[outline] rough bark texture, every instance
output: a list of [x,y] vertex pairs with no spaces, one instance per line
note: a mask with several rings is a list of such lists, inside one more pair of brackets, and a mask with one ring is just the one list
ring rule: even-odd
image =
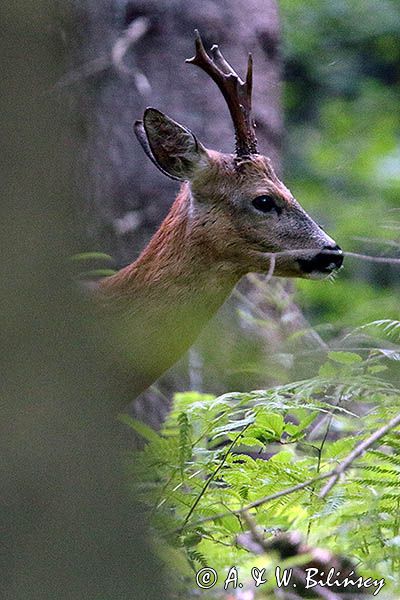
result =
[[[277,163],[281,133],[281,117],[279,103],[278,14],[274,0],[254,0],[244,3],[239,0],[203,1],[199,3],[165,0],[126,1],[100,0],[96,2],[76,3],[76,21],[81,27],[81,42],[77,49],[74,70],[66,76],[64,83],[79,82],[79,110],[87,141],[86,154],[83,161],[84,171],[88,170],[87,191],[91,231],[98,246],[111,252],[120,265],[130,262],[146,242],[170,207],[179,186],[158,172],[144,155],[132,132],[133,121],[141,117],[145,107],[150,105],[158,108],[193,130],[203,143],[214,149],[230,152],[234,149],[233,130],[224,100],[213,82],[195,66],[185,64],[184,60],[194,54],[193,29],[199,29],[207,46],[218,42],[231,62],[244,75],[249,50],[254,54],[255,74],[253,103],[260,148]],[[134,33],[136,21],[139,39],[130,44],[123,57],[115,50],[129,35],[129,27]]]
[[[247,52],[252,51],[254,59],[254,88],[253,107],[260,152],[270,156],[279,173],[280,142],[282,131],[279,90],[280,72],[279,45],[279,18],[275,0],[207,0],[197,3],[180,0],[99,0],[95,2],[75,2],[75,22],[81,33],[79,40],[75,32],[74,65],[60,84],[75,90],[82,135],[82,182],[88,209],[87,214],[92,241],[91,248],[109,252],[121,267],[133,260],[165,216],[177,192],[177,185],[158,172],[143,153],[132,133],[132,122],[142,116],[145,106],[154,106],[190,128],[206,146],[226,152],[234,151],[233,128],[222,96],[213,83],[195,66],[185,64],[184,59],[194,55],[193,29],[199,28],[207,48],[217,42],[228,59],[240,73],[245,74]],[[200,342],[179,367],[165,377],[158,393],[147,393],[143,401],[134,403],[134,412],[154,425],[159,424],[168,406],[170,391],[190,387],[213,392],[262,386],[275,380],[266,372],[268,349],[282,339],[282,328],[276,327],[268,343],[263,332],[251,322],[250,315],[259,314],[260,280],[256,285],[246,280],[240,288],[246,293],[247,301],[235,294],[203,334]],[[263,316],[280,316],[292,303],[286,291],[285,308],[277,308],[276,298],[269,291],[269,302],[262,302]],[[250,375],[243,369],[252,361],[259,362],[260,373]]]

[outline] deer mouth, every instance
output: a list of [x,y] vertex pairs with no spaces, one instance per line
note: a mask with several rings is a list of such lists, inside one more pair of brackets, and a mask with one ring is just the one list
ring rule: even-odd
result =
[[317,254],[310,258],[298,259],[297,261],[303,273],[310,278],[324,278],[337,271],[343,266],[343,253],[341,249],[338,245],[334,246],[326,246]]

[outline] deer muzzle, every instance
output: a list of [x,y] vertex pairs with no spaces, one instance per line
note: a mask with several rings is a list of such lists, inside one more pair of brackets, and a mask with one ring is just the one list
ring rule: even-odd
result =
[[302,271],[307,274],[324,275],[328,275],[333,272],[338,270],[343,265],[343,253],[341,249],[338,245],[325,245],[319,253],[309,258],[304,258],[298,259],[298,262]]

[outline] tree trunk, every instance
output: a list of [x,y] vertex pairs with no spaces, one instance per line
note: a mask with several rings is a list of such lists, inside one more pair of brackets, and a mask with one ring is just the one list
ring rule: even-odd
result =
[[[167,213],[179,186],[158,172],[142,151],[131,132],[134,120],[141,117],[146,106],[154,106],[191,129],[206,146],[225,152],[234,151],[234,138],[230,117],[221,94],[213,83],[197,68],[183,62],[194,53],[194,29],[199,28],[207,48],[217,42],[227,58],[241,74],[245,73],[247,54],[251,50],[254,60],[254,114],[260,151],[271,157],[276,169],[280,172],[280,144],[282,132],[280,93],[279,20],[276,0],[206,0],[196,3],[179,0],[99,0],[95,2],[74,2],[76,26],[80,26],[80,37],[75,35],[74,64],[60,84],[74,88],[82,134],[82,150],[80,158],[92,248],[113,254],[119,267],[133,261]],[[200,341],[179,366],[162,379],[158,392],[150,392],[134,404],[134,413],[155,426],[160,425],[174,390],[191,388],[213,392],[264,386],[276,380],[276,365],[272,368],[268,356],[275,353],[285,334],[279,325],[265,329],[255,326],[250,316],[274,317],[291,307],[290,286],[285,285],[285,307],[277,309],[276,297],[283,284],[274,285],[262,295],[262,279],[246,279],[204,333]],[[247,372],[254,364],[258,365],[258,374]]]

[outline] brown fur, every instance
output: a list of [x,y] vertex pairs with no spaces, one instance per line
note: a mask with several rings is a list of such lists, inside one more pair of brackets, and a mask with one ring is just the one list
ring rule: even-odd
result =
[[[184,183],[169,213],[152,239],[136,261],[113,276],[104,280],[101,285],[103,300],[113,308],[110,312],[116,316],[119,351],[123,348],[127,357],[133,358],[132,376],[135,382],[134,391],[139,394],[176,362],[195,340],[201,330],[224,301],[243,274],[251,271],[268,272],[270,262],[264,253],[293,248],[321,247],[329,239],[300,207],[285,186],[276,176],[268,159],[257,154],[243,159],[199,148],[198,162],[188,165],[192,181]],[[251,208],[251,199],[263,194],[272,195],[283,214],[279,219],[276,215],[264,218]],[[276,260],[276,275],[303,276],[295,256]]]
[[102,282],[103,298],[112,309],[111,314],[117,316],[115,321],[118,332],[118,352],[125,348],[125,355],[132,357],[132,371],[133,389],[136,395],[143,391],[166,370],[175,363],[192,344],[203,327],[227,297],[242,274],[240,270],[227,268],[225,264],[216,260],[209,242],[207,229],[200,226],[194,235],[190,226],[187,212],[189,191],[188,185],[184,184],[168,215],[149,244],[135,262]]

